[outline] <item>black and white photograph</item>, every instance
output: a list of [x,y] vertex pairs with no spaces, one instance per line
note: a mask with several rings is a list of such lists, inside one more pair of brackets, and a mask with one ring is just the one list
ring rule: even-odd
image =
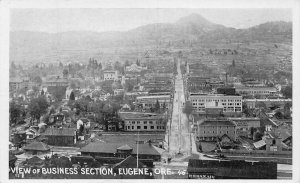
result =
[[7,181],[33,179],[206,179],[247,179],[248,181],[260,179],[299,181],[295,164],[297,142],[293,143],[293,137],[296,133],[297,113],[293,98],[299,94],[293,91],[296,77],[295,58],[295,36],[300,25],[295,24],[295,8],[293,3],[299,6],[299,1],[290,1],[284,6],[241,6],[237,7],[202,6],[195,2],[195,7],[152,6],[136,7],[103,7],[33,6],[23,7],[7,5],[8,43],[1,42],[7,49],[7,58],[0,63],[6,63],[6,79],[2,84],[7,86],[7,93],[1,91],[1,105],[7,106],[7,110],[0,110],[8,117],[1,120],[7,128],[1,138],[5,143],[4,147],[7,166],[1,169],[1,175],[8,177]]

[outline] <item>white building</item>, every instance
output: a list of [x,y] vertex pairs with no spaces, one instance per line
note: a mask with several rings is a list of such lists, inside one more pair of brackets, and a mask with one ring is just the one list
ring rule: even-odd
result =
[[213,102],[217,103],[217,106],[222,106],[224,114],[229,113],[241,113],[242,111],[242,96],[229,95],[217,94],[195,94],[191,93],[189,97],[189,101],[190,100],[193,107],[195,113],[199,113],[199,114],[203,113],[204,115],[206,106],[210,106],[211,102]]
[[104,71],[103,75],[104,73],[104,80],[117,80],[118,78],[118,76],[117,71],[114,71],[110,70],[112,71],[107,70],[109,71]]

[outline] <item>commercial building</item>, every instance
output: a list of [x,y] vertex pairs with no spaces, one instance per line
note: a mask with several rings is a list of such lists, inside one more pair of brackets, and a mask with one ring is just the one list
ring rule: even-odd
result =
[[101,157],[108,157],[106,158],[112,157],[125,158],[129,156],[137,157],[137,154],[139,159],[151,159],[154,161],[160,161],[161,159],[161,153],[162,153],[160,148],[156,147],[150,143],[141,144],[137,143],[132,144],[110,143],[102,143],[96,142],[98,143],[90,143],[79,150],[80,151],[82,156],[91,156],[96,158]]
[[206,141],[217,141],[218,139],[219,138],[225,134],[232,140],[235,141],[236,139],[236,125],[233,121],[226,119],[219,119],[215,118],[217,119],[207,119],[200,121],[197,122],[198,130],[197,136],[199,140]]
[[260,127],[260,118],[228,118],[228,119],[233,121],[236,125],[236,132],[238,136],[247,136],[250,131],[251,128],[256,128]]
[[147,109],[154,108],[158,100],[161,109],[162,107],[163,109],[164,105],[167,110],[169,108],[170,100],[171,99],[170,95],[156,95],[154,96],[137,96],[136,99],[136,104],[137,106],[141,106],[143,109]]
[[236,89],[236,93],[237,93],[244,96],[247,95],[260,95],[264,96],[273,95],[277,93],[277,89],[274,87],[237,87]]
[[166,123],[165,116],[153,113],[147,113],[129,112],[124,112],[120,114],[120,117],[123,119],[125,127],[124,130],[127,131],[165,131],[166,125]]
[[207,160],[189,159],[187,171],[189,179],[277,179],[277,163],[273,162],[249,162],[241,160],[219,161]]
[[190,100],[194,110],[194,113],[199,114],[205,114],[206,108],[206,106],[211,106],[210,103],[214,102],[218,107],[221,106],[223,107],[223,112],[225,115],[228,114],[241,114],[242,110],[242,96],[231,95],[215,94],[205,94],[191,93],[189,97],[189,101]]

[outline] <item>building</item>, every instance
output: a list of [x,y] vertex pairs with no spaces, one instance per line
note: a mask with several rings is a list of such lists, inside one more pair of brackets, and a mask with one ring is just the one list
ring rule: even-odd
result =
[[114,93],[115,96],[120,95],[124,95],[125,92],[124,89],[116,89],[115,88]]
[[265,103],[268,108],[269,105],[270,107],[272,103],[276,103],[282,105],[283,105],[288,102],[292,102],[292,99],[245,99],[242,101],[246,103],[244,104],[246,104],[248,108],[256,108],[256,104],[260,103],[261,102]]
[[72,128],[48,128],[43,135],[45,136],[47,143],[47,144],[51,145],[60,146],[71,146],[75,144],[76,144],[76,129]]
[[197,122],[198,130],[197,136],[200,141],[217,141],[218,139],[219,138],[225,134],[228,135],[229,138],[234,141],[236,140],[236,125],[233,121],[226,119],[204,119],[206,120],[199,121]]
[[237,87],[236,89],[236,93],[237,93],[243,96],[250,95],[254,95],[252,96],[257,95],[266,96],[273,95],[277,93],[277,89],[274,87]]
[[46,154],[50,152],[50,147],[46,144],[42,142],[38,141],[35,141],[31,143],[30,144],[25,146],[24,148],[23,146],[23,151],[24,149],[25,153],[33,155],[39,155]]
[[57,76],[55,77],[47,79],[45,82],[43,82],[42,86],[45,87],[51,87],[55,86],[56,87],[60,86],[63,87],[67,87],[69,84],[68,79],[64,78],[59,77],[61,76]]
[[136,104],[137,106],[141,106],[143,109],[147,109],[154,108],[157,102],[158,101],[160,105],[160,108],[166,107],[166,109],[168,109],[170,104],[170,95],[157,95],[153,96],[137,96],[136,99]]
[[207,160],[189,159],[187,171],[189,179],[277,179],[277,163],[273,162],[250,162],[241,160],[219,161]]
[[150,159],[154,161],[160,161],[161,159],[161,153],[157,150],[159,149],[150,143],[141,144],[137,143],[133,144],[109,143],[104,143],[96,142],[94,143],[90,143],[79,150],[80,151],[82,156],[91,156],[96,158],[101,157],[108,157],[106,158],[112,157],[125,158],[129,156],[137,157],[137,154],[139,159]]
[[228,119],[233,121],[236,125],[236,132],[238,136],[247,136],[250,131],[251,128],[259,128],[260,126],[260,119],[258,118],[228,118]]
[[147,70],[147,67],[139,66],[137,64],[133,64],[130,66],[126,66],[125,69],[126,73],[130,72],[137,73],[135,72],[140,72],[144,70]]
[[214,102],[216,103],[216,106],[223,106],[223,111],[224,115],[239,114],[243,113],[242,112],[242,96],[231,95],[215,94],[197,94],[191,93],[189,97],[189,101],[190,100],[194,110],[194,113],[199,114],[205,114],[206,108],[206,106],[210,106],[209,103]]
[[103,76],[104,80],[117,80],[118,78],[118,76],[117,71],[109,70],[103,72]]
[[124,130],[127,131],[165,131],[166,127],[166,125],[165,116],[153,113],[147,113],[129,112],[124,112],[120,114],[121,117],[124,122]]

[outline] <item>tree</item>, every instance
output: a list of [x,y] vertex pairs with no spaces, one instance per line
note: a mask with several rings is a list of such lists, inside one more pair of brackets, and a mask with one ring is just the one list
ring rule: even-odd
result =
[[273,115],[278,119],[283,119],[284,115],[283,116],[282,112],[278,111]]
[[22,111],[21,106],[13,101],[11,103],[10,101],[9,107],[10,121],[10,125],[17,124],[18,120],[19,120],[22,113]]
[[63,77],[66,78],[67,78],[69,73],[67,69],[64,69],[63,72]]
[[42,88],[41,95],[44,95],[45,93],[43,89]]
[[158,112],[160,111],[160,104],[158,100],[157,99],[155,106],[155,111]]
[[33,119],[35,119],[39,121],[40,117],[47,112],[47,110],[49,106],[48,102],[47,101],[45,96],[41,96],[37,98],[35,98],[33,99],[28,106],[28,111],[30,115],[31,115]]
[[287,98],[292,98],[292,86],[289,86],[285,87],[282,91],[283,95]]
[[290,108],[292,107],[291,103],[287,102],[284,106],[284,118],[286,119],[290,119],[291,117],[291,113]]
[[41,84],[42,82],[42,80],[40,76],[36,76],[32,79],[34,83],[35,81],[36,83]]
[[235,60],[233,58],[232,63],[232,67],[235,67]]
[[75,95],[73,91],[70,93],[70,95],[69,100],[72,101],[76,100],[75,99]]
[[266,104],[263,102],[257,102],[255,106],[259,108],[267,109],[266,108]]

